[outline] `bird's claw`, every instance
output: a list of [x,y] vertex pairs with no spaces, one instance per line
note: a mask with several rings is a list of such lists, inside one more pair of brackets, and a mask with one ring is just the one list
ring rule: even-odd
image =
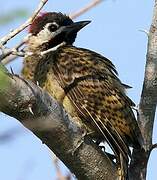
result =
[[74,146],[74,149],[72,150],[72,154],[73,156],[75,152],[80,148],[84,141],[86,135],[87,136],[90,134],[85,130],[83,130],[83,135],[82,133],[81,139],[80,137]]

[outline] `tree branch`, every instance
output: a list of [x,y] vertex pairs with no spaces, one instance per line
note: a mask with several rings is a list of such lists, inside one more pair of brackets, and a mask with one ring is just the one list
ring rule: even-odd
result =
[[139,118],[138,120],[139,124],[144,140],[144,149],[147,151],[145,152],[142,150],[136,151],[138,150],[134,150],[132,159],[130,167],[130,171],[131,179],[134,179],[133,176],[140,180],[145,180],[146,178],[147,165],[150,154],[150,150],[152,147],[152,137],[154,121],[157,102],[157,0],[155,2],[153,17],[153,18],[148,37],[148,43],[147,56],[145,70],[145,74],[142,93],[140,102],[139,107]]
[[40,11],[46,3],[48,0],[40,0],[40,2],[37,8],[29,19],[23,24],[14,30],[12,31],[8,34],[0,39],[0,49],[5,43],[6,45],[6,42],[22,31],[31,24]]
[[[6,60],[4,59],[6,58],[12,54],[12,49],[8,48],[5,48],[4,52],[3,52],[1,56],[0,54],[0,61],[4,61],[3,63],[3,65]],[[18,51],[20,47],[24,45],[25,43],[24,39],[23,41],[22,41],[13,48],[14,49]],[[17,55],[16,56],[17,58]]]
[[[43,7],[47,2],[49,0],[40,0],[40,2],[37,8],[33,13],[31,17],[24,23],[20,26],[14,30],[13,30],[8,34],[0,39],[0,48],[2,51],[2,55],[0,55],[0,60],[1,58],[0,62],[3,62],[5,64],[14,60],[15,59],[17,58],[15,57],[21,56],[19,55],[23,53],[22,52],[18,52],[18,50],[25,42],[26,38],[13,48],[6,48],[4,45],[11,39],[22,31],[31,24],[38,14]],[[9,55],[9,59],[8,57]],[[6,58],[8,59],[5,59]]]
[[141,93],[141,98],[139,106],[139,121],[142,132],[144,139],[145,143],[144,141],[145,149],[148,150],[149,150],[152,144],[152,136],[154,120],[157,102],[157,3],[155,3],[154,10],[153,18],[149,33],[148,40],[147,58],[146,63],[145,72],[145,76],[143,86],[142,95]]
[[150,150],[151,151],[157,148],[157,143],[153,144]]
[[[94,180],[103,179],[108,180],[113,179],[117,179],[117,171],[114,165],[102,151],[92,141],[88,136],[85,136],[84,140],[81,145],[77,150],[76,147],[81,139],[84,132],[80,129],[76,123],[72,120],[58,103],[45,92],[44,93],[41,89],[31,82],[26,81],[19,77],[14,75],[8,74],[5,69],[1,66],[0,71],[0,110],[6,114],[16,118],[28,128],[32,131],[58,156],[78,179]],[[30,112],[30,107],[32,112],[34,113]],[[4,84],[1,82],[5,82]]]
[[[1,45],[1,48],[3,48],[3,53],[0,57],[1,60],[4,65],[5,65],[16,59],[19,55],[19,54],[23,54],[20,52],[18,52],[19,47],[25,43],[25,40],[24,40],[17,45],[12,49],[16,50],[17,50],[16,55],[15,54],[15,50],[13,55],[13,50],[11,49],[8,49],[5,51],[6,48],[5,47]],[[80,16],[94,7],[103,1],[104,0],[92,0],[91,2],[84,7],[75,12],[70,14],[69,16],[73,19],[74,19]],[[20,30],[18,27],[17,30],[13,30],[17,33],[15,35],[17,34],[24,29],[31,23],[39,12],[42,7],[43,7],[46,2],[46,1],[41,2],[37,10],[33,13],[33,17],[29,17],[31,18],[25,22],[22,26],[22,27],[20,25]],[[6,37],[4,37],[1,44],[2,44],[5,38]],[[7,41],[11,39],[12,37],[9,39],[6,39]],[[23,29],[21,28],[23,27]],[[8,38],[8,34],[7,37]]]
[[70,18],[74,19],[80,16],[94,7],[103,1],[104,0],[92,0],[91,2],[84,7],[73,13],[71,13],[69,14]]

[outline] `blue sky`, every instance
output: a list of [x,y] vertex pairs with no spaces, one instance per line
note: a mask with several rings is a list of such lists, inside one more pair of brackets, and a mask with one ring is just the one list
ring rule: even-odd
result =
[[[152,13],[154,0],[145,1],[141,0],[134,0],[130,1],[126,0],[107,0],[102,3],[93,9],[76,19],[77,20],[92,20],[92,23],[90,24],[79,33],[75,45],[93,50],[111,59],[117,68],[121,80],[126,83],[134,87],[128,91],[128,95],[132,98],[135,103],[138,104],[141,92],[144,70],[147,45],[147,38],[146,34],[140,31],[141,29],[148,30],[151,23]],[[32,133],[21,125],[18,121],[3,114],[0,117],[1,121],[0,132],[0,157],[1,161],[0,166],[1,171],[0,175],[0,179],[7,180],[49,180],[55,179],[55,172],[52,161],[51,155],[47,147],[43,145],[39,139],[35,137]],[[88,0],[81,1],[67,0],[50,0],[44,8],[44,11],[59,11],[65,13],[72,12],[80,8],[89,2]],[[2,2],[1,13],[8,13],[10,10],[18,8],[26,8],[31,13],[38,4],[39,0],[24,1],[8,0]],[[157,176],[156,168],[157,152],[153,151],[150,158],[147,179],[150,180],[155,179]],[[5,34],[25,21],[25,18],[21,19],[15,20],[13,22],[1,28],[0,37]],[[15,72],[20,73],[22,65],[22,60],[18,59],[17,61],[8,65],[8,69],[11,66]],[[8,45],[12,46],[20,40],[22,35],[26,33],[26,31],[13,40]],[[155,126],[153,136],[153,142],[157,142],[157,123],[155,120]]]

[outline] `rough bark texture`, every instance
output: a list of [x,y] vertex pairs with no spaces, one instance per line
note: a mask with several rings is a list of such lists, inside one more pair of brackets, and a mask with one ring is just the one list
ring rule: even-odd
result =
[[[2,71],[3,77],[7,83],[7,86],[5,82],[5,89],[0,86],[0,110],[6,114],[16,118],[28,128],[34,132],[42,141],[43,143],[47,144],[50,149],[57,155],[76,176],[79,179],[95,180],[106,179],[106,180],[117,179],[116,167],[114,166],[108,158],[92,141],[87,135],[80,146],[77,150],[76,148],[79,144],[84,133],[68,116],[64,110],[54,99],[50,98],[48,94],[32,83],[25,81],[20,78],[16,76],[7,74],[6,72]],[[29,111],[33,110],[33,114]]]
[[157,0],[155,2],[155,3],[153,15],[153,18],[148,37],[148,44],[146,61],[145,74],[143,86],[139,108],[138,122],[144,138],[144,148],[146,151],[145,153],[143,150],[139,151],[134,150],[130,167],[130,179],[132,180],[136,179],[141,180],[146,180],[147,165],[149,157],[151,152],[152,142],[152,137],[154,121],[157,102]]

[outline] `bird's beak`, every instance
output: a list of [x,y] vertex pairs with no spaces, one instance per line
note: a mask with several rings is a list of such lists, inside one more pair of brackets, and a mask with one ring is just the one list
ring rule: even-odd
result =
[[57,31],[53,32],[52,35],[51,39],[52,39],[59,35],[63,33],[66,37],[67,36],[74,33],[75,34],[76,33],[91,22],[92,21],[81,21],[77,22],[74,22],[73,24],[66,26],[64,26],[60,27]]
[[84,27],[90,23],[92,21],[81,21],[77,22],[74,22],[74,23],[70,25],[65,27],[64,31],[69,32],[67,33],[76,32],[77,33],[79,31]]

